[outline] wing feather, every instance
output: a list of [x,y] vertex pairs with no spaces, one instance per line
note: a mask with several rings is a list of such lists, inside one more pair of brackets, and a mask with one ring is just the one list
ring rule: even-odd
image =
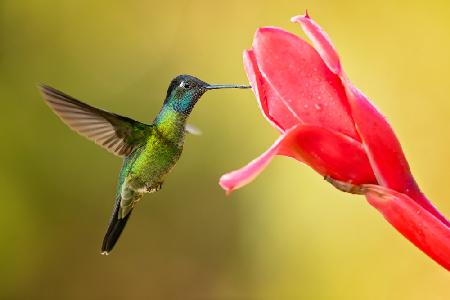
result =
[[126,156],[130,154],[139,146],[146,142],[146,138],[151,133],[151,126],[134,120],[93,107],[49,86],[43,85],[40,88],[46,102],[61,120],[73,130],[111,152],[119,156]]

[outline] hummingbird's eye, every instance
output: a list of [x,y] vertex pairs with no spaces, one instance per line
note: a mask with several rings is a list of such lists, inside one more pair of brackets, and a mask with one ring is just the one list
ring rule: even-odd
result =
[[187,89],[189,89],[191,86],[188,82],[184,81],[182,81],[179,86],[182,88]]

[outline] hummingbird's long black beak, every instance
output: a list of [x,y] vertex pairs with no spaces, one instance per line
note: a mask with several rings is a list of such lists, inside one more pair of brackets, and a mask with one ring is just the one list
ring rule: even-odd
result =
[[204,88],[208,90],[217,89],[233,88],[240,89],[247,89],[252,87],[248,85],[208,85]]

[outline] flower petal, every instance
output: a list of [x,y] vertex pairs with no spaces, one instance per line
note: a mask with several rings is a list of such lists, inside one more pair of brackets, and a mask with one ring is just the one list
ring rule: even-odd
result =
[[338,180],[345,180],[356,184],[369,183],[375,183],[376,180],[364,150],[359,142],[343,134],[317,126],[311,125],[299,125],[289,130],[276,141],[267,151],[244,167],[236,171],[223,175],[219,183],[228,193],[235,189],[239,188],[252,181],[270,162],[274,155],[281,155],[291,157],[307,164],[323,176],[328,175]]
[[425,253],[445,268],[450,271],[450,228],[408,196],[390,189],[379,186],[370,185],[366,194],[369,203],[382,213],[386,220],[392,225],[405,237]]
[[321,56],[332,71],[339,75],[345,88],[345,91],[348,98],[352,116],[358,132],[367,148],[368,154],[374,168],[375,173],[380,184],[401,192],[407,192],[413,190],[417,192],[418,188],[411,174],[408,163],[405,158],[399,142],[389,124],[381,114],[363,94],[346,78],[341,69],[338,55],[331,41],[328,36],[317,23],[316,23],[307,15],[294,17],[291,20],[300,24],[305,32],[311,40]]
[[271,161],[274,156],[279,152],[280,145],[283,141],[285,136],[281,135],[277,140],[271,147],[258,157],[245,166],[238,170],[233,171],[229,173],[222,175],[219,181],[220,186],[225,190],[227,194],[231,193],[232,191],[241,187],[249,183],[261,173]]
[[284,137],[284,141],[280,146],[279,154],[295,158],[307,164],[320,174],[324,176],[327,175],[338,180],[344,180],[355,184],[370,183],[376,183],[376,180],[362,145],[357,141],[345,135],[338,132],[329,130],[322,127],[311,125],[303,125],[291,131]]
[[289,112],[305,124],[318,125],[337,131],[359,140],[349,109],[344,88],[340,79],[329,69],[315,49],[303,40],[298,37],[279,28],[261,28],[256,32],[253,44],[253,53],[262,77],[279,96],[275,101],[268,101],[267,105],[273,118],[279,122],[285,118],[287,114],[276,114],[270,106],[287,106]]
[[[298,124],[300,120],[290,113],[288,108],[283,103],[279,96],[277,94],[265,80],[259,71],[255,56],[252,50],[244,51],[243,59],[245,70],[253,91],[256,96],[260,108],[263,114],[270,123],[281,132]],[[283,118],[278,120],[273,117],[276,116],[283,116]],[[282,105],[273,105],[273,103],[278,103]],[[271,103],[270,110],[268,103]]]
[[296,22],[300,24],[303,30],[313,44],[315,48],[319,53],[322,58],[327,65],[330,70],[336,74],[341,74],[341,66],[339,57],[336,50],[327,34],[321,28],[317,23],[310,18],[308,14],[297,16],[291,18],[291,22]]
[[407,161],[402,150],[401,146],[390,125],[382,115],[362,93],[347,80],[345,84],[348,97],[355,123],[365,146],[370,161],[379,184],[405,194],[412,198],[420,205],[449,227],[450,223],[433,205],[422,193],[412,175]]
[[349,80],[342,69],[337,52],[330,39],[317,23],[316,23],[307,15],[294,17],[291,20],[299,23],[331,71],[339,76],[344,86],[353,119],[358,133],[363,142],[378,182],[382,185],[406,194],[409,196],[448,226],[450,226],[450,222],[444,217],[422,193],[414,179],[400,144],[393,130],[385,118],[375,107],[364,94],[357,89]]

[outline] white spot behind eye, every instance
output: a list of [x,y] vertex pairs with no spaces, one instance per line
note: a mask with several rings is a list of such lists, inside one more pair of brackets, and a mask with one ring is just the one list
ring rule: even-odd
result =
[[190,89],[191,87],[192,86],[188,83],[190,82],[182,81],[179,86],[180,87],[186,89]]

